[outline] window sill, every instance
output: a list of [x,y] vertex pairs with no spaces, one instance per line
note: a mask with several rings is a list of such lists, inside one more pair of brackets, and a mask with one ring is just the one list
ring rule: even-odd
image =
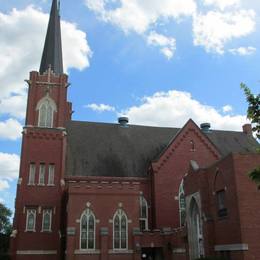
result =
[[151,230],[147,228],[147,229],[140,230],[142,229],[139,230],[142,232],[150,232]]
[[74,253],[76,255],[82,255],[86,254],[87,255],[100,254],[100,250],[96,249],[78,249],[80,250],[75,250]]
[[36,186],[45,186],[45,184],[39,184]]
[[224,216],[218,216],[218,221],[227,220],[228,219],[228,215]]
[[52,230],[41,230],[42,233],[52,233]]
[[54,187],[56,185],[54,184],[47,184],[48,187]]
[[35,184],[27,184],[27,186],[35,186]]
[[108,253],[111,254],[133,254],[133,250],[123,249],[110,249]]
[[25,232],[30,233],[35,233],[37,231],[35,230],[25,230]]

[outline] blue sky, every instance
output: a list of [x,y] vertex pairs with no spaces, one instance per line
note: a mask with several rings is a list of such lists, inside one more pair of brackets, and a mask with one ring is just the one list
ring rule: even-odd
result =
[[[254,93],[259,93],[260,87],[259,48],[260,2],[256,0],[94,0],[79,0],[75,1],[61,0],[61,6],[64,64],[72,84],[69,90],[69,100],[73,102],[73,119],[87,121],[116,122],[118,116],[123,114],[129,116],[130,123],[163,126],[181,127],[190,117],[198,124],[209,121],[214,129],[223,129],[240,131],[246,120],[245,116],[247,105],[239,85],[241,81],[247,83]],[[21,141],[21,132],[24,122],[27,88],[23,80],[28,78],[30,70],[38,70],[46,31],[51,0],[0,0],[0,59],[2,64],[0,72],[0,200],[13,209],[18,172]]]

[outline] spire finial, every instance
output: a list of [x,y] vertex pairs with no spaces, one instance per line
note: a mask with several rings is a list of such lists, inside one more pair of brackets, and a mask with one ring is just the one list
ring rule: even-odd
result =
[[53,0],[50,15],[48,27],[45,42],[40,68],[40,73],[42,74],[47,71],[50,66],[52,68],[51,69],[54,73],[58,75],[63,74],[63,70],[62,47],[61,37],[60,18],[60,1],[58,0]]

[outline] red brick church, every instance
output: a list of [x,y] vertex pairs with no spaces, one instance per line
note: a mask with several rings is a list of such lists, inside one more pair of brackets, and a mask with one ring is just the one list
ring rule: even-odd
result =
[[63,71],[63,65],[59,9],[57,0],[53,0],[46,39],[39,71],[31,71],[28,83],[28,98],[26,120],[23,132],[20,172],[17,188],[14,223],[11,239],[11,260],[137,260],[142,259],[191,260],[204,256],[221,256],[233,260],[260,260],[260,192],[248,177],[248,172],[260,164],[260,155],[255,152],[259,145],[253,137],[250,125],[241,126],[241,132],[212,130],[207,122],[198,127],[191,119],[181,128],[170,128],[130,125],[127,118],[120,118],[118,124],[72,121],[72,104],[67,101],[68,77]]

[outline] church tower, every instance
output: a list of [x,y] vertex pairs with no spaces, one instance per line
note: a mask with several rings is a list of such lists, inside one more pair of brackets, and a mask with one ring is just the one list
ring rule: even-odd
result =
[[64,230],[61,218],[64,223],[64,213],[62,207],[62,203],[64,191],[65,154],[66,150],[66,134],[65,123],[71,119],[72,109],[71,103],[67,102],[68,76],[63,73],[63,67],[62,52],[59,1],[53,0],[51,10],[47,33],[39,71],[31,71],[30,77],[27,81],[29,87],[28,92],[26,119],[23,132],[20,169],[15,206],[15,211],[13,231],[11,241],[11,248],[12,260],[33,259],[62,259],[63,246]]

